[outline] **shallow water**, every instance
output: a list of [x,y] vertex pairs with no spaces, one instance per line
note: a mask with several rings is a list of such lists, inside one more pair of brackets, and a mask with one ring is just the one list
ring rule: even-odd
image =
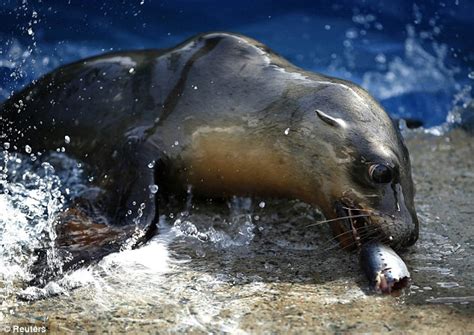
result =
[[[472,226],[474,195],[474,139],[467,133],[450,128],[473,116],[472,92],[474,48],[466,33],[473,22],[469,3],[415,5],[401,1],[397,9],[388,2],[381,2],[382,7],[333,1],[315,8],[299,0],[292,5],[242,2],[246,10],[233,8],[220,12],[225,21],[208,14],[215,4],[211,1],[184,6],[180,1],[170,4],[158,4],[141,1],[129,5],[104,2],[90,11],[81,4],[68,3],[34,4],[5,1],[0,9],[3,26],[0,32],[0,94],[0,100],[42,74],[64,63],[112,49],[156,47],[168,47],[196,33],[211,30],[237,31],[257,38],[299,66],[357,82],[377,97],[392,116],[421,120],[427,129],[404,130],[412,157],[414,178],[418,191],[416,201],[421,223],[420,241],[403,255],[412,274],[412,286],[399,297],[381,297],[372,294],[358,264],[356,255],[340,250],[326,225],[308,226],[323,218],[317,210],[299,202],[236,198],[224,204],[205,204],[190,198],[187,211],[176,217],[161,216],[158,235],[143,247],[109,255],[97,264],[75,271],[41,289],[27,286],[36,248],[48,248],[50,265],[55,262],[53,219],[74,198],[86,192],[96,192],[79,162],[67,156],[63,149],[41,156],[24,149],[21,153],[3,152],[0,162],[0,325],[45,325],[52,331],[94,331],[229,332],[233,333],[326,331],[375,332],[394,330],[402,332],[460,331],[472,328],[474,296],[474,232]],[[70,21],[64,25],[65,12]]]

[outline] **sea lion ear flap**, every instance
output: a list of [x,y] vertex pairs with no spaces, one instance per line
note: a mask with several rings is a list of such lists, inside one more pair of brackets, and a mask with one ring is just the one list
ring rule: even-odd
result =
[[346,128],[346,122],[343,120],[339,118],[335,118],[317,109],[315,111],[319,118],[326,123],[331,126],[339,128]]

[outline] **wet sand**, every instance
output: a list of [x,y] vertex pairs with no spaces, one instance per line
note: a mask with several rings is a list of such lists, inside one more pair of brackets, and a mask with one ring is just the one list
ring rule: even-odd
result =
[[[185,331],[198,334],[228,332],[237,334],[252,333],[376,333],[390,331],[396,333],[472,333],[474,329],[474,229],[473,225],[474,183],[474,138],[459,129],[441,137],[416,132],[408,134],[407,143],[411,153],[418,211],[422,224],[420,238],[416,245],[402,255],[412,273],[413,286],[399,297],[375,295],[368,290],[366,280],[359,267],[356,255],[340,250],[331,238],[329,230],[326,226],[307,227],[321,218],[318,212],[300,203],[273,202],[260,209],[257,200],[248,212],[222,221],[226,214],[226,208],[215,209],[214,217],[203,209],[187,218],[194,224],[180,230],[183,234],[173,238],[169,246],[163,250],[159,237],[142,249],[110,257],[83,274],[81,287],[58,296],[32,302],[16,302],[3,317],[3,323],[47,325],[51,332],[84,332],[171,333]],[[224,232],[233,238],[224,238],[215,232]],[[165,249],[169,251],[168,257],[162,258]]]

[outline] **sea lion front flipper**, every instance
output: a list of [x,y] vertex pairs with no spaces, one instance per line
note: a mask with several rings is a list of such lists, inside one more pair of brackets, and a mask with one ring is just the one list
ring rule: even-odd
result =
[[113,225],[122,226],[126,226],[133,225],[142,230],[147,231],[154,226],[156,216],[156,202],[155,198],[157,193],[155,177],[155,162],[158,162],[160,157],[150,145],[133,139],[129,139],[120,150],[115,152],[115,156],[119,156],[119,165],[109,168],[108,179],[105,183],[104,190],[104,196],[105,212],[109,213]]

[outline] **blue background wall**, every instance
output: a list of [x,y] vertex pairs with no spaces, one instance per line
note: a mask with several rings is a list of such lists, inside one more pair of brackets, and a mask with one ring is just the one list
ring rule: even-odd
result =
[[449,111],[471,99],[470,89],[474,78],[474,39],[471,38],[474,24],[474,1],[458,0],[434,1],[325,1],[182,1],[87,1],[71,0],[67,1],[0,1],[0,99],[4,99],[14,90],[61,64],[109,50],[170,47],[197,33],[219,30],[237,32],[248,35],[263,42],[298,66],[351,80],[361,84],[377,97],[392,115],[423,120],[426,126],[436,125],[445,121]]

